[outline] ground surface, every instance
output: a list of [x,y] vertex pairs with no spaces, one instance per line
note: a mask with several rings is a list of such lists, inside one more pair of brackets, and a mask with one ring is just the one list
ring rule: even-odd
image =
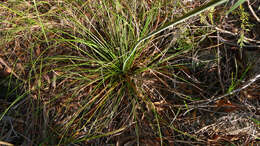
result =
[[[111,2],[106,0],[100,1],[46,1],[0,1],[0,113],[0,145],[120,145],[125,146],[138,145],[259,145],[260,133],[260,22],[260,1],[254,0],[246,1],[226,17],[225,13],[234,5],[235,1],[231,1],[195,16],[178,25],[167,29],[141,43],[137,48],[137,52],[130,53],[140,39],[159,29],[189,11],[199,7],[209,1],[165,1],[161,0],[149,1],[119,1]],[[131,63],[131,54],[134,58]]]

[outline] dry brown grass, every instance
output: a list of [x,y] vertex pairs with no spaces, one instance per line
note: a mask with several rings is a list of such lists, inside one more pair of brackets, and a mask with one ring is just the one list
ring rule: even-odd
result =
[[[29,145],[103,145],[107,144],[124,145],[191,145],[256,145],[260,136],[259,121],[259,101],[260,97],[259,66],[259,45],[260,35],[259,24],[251,9],[257,12],[259,2],[251,1],[252,7],[248,8],[247,3],[243,5],[244,9],[236,10],[227,17],[222,14],[229,7],[217,7],[214,12],[208,11],[177,26],[160,33],[159,37],[149,40],[149,43],[143,44],[144,48],[139,58],[134,61],[131,73],[104,81],[101,86],[93,81],[102,76],[102,73],[94,74],[83,70],[96,68],[97,64],[90,64],[73,68],[72,64],[76,65],[90,59],[82,60],[73,58],[70,56],[85,57],[83,52],[74,49],[72,45],[84,50],[86,46],[77,42],[66,42],[65,39],[82,38],[79,27],[72,22],[73,18],[94,32],[92,24],[104,38],[112,42],[116,37],[112,38],[113,26],[104,23],[115,22],[117,17],[108,17],[100,9],[101,5],[96,1],[88,2],[46,1],[20,1],[0,2],[0,110],[2,114],[0,124],[0,144]],[[182,15],[185,11],[203,4],[199,1],[188,3],[162,1],[158,16],[154,17],[148,28],[152,31]],[[148,11],[154,7],[152,1],[139,1],[137,7],[141,8],[130,11],[133,5],[123,2],[114,9],[112,4],[106,6],[112,10],[116,10],[121,17],[131,18],[137,10],[140,14],[131,22],[138,33],[143,27],[144,23],[149,17]],[[190,50],[161,64],[164,68],[160,67],[148,69],[140,74],[133,75],[138,68],[146,67],[153,63],[178,52],[183,49]],[[243,30],[247,41],[241,49],[237,42],[241,36],[242,24],[251,31]],[[242,22],[241,14],[248,14],[248,22]],[[97,97],[97,102],[87,99],[91,93]],[[162,53],[159,58],[151,62],[153,56]],[[70,59],[62,59],[61,55],[66,55]],[[109,83],[116,80],[117,85]],[[119,106],[114,114],[115,106]],[[104,101],[104,107],[99,105]],[[85,18],[79,14],[85,14]],[[89,108],[87,103],[92,104]],[[123,85],[129,83],[128,87]]]

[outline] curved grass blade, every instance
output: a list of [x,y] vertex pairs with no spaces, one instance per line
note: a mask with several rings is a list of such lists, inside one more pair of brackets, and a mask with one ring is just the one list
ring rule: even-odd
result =
[[28,96],[28,92],[26,92],[16,98],[10,105],[8,108],[7,107],[3,113],[1,113],[0,117],[0,121],[1,121],[8,111],[18,102],[22,99],[26,97],[27,94]]
[[137,42],[137,43],[131,53],[124,62],[123,67],[123,72],[125,72],[130,68],[133,63],[135,57],[135,53],[137,49],[137,48],[141,43],[155,35],[158,34],[163,31],[171,27],[176,26],[176,25],[181,23],[188,19],[201,13],[211,8],[219,5],[224,3],[229,0],[212,0],[212,1],[202,6],[191,11],[187,13],[181,17],[172,22],[169,23],[155,31],[146,36]]

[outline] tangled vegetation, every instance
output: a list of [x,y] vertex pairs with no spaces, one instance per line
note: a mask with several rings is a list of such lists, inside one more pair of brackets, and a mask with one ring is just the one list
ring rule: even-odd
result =
[[260,133],[259,125],[260,71],[260,36],[259,17],[256,13],[260,11],[259,2],[251,0],[240,0],[234,3],[227,0],[198,1],[186,0],[181,1],[177,0],[139,0],[108,0],[90,1],[78,0],[74,1],[68,0],[55,1],[47,0],[21,0],[0,2],[0,97],[1,104],[0,111],[0,144],[7,145],[208,145],[227,145],[254,144],[259,141]]

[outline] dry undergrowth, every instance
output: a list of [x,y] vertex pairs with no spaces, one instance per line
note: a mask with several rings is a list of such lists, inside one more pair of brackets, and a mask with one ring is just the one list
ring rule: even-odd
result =
[[[93,24],[104,37],[110,41],[107,31],[101,22],[108,23],[109,18],[100,10],[99,3],[95,1],[82,3],[62,1],[40,1],[36,3],[25,1],[13,2],[0,2],[0,75],[1,81],[0,112],[3,113],[12,105],[8,111],[0,120],[0,143],[7,142],[16,145],[69,145],[103,145],[107,144],[126,145],[190,145],[223,145],[227,144],[242,145],[257,144],[260,136],[259,122],[260,118],[259,107],[260,92],[259,69],[259,44],[260,36],[259,23],[246,3],[228,17],[224,17],[224,10],[229,9],[222,5],[213,11],[208,11],[187,21],[182,24],[161,33],[159,37],[144,45],[144,50],[134,64],[135,68],[129,74],[112,79],[117,81],[118,85],[104,86],[109,85],[109,81],[104,81],[97,90],[95,83],[85,84],[90,80],[98,79],[102,74],[83,73],[85,68],[94,69],[98,64],[89,64],[77,67],[68,65],[77,65],[89,59],[73,58],[68,56],[87,57],[78,50],[73,49],[73,45],[80,49],[87,50],[87,46],[79,42],[65,42],[66,39],[81,38],[82,34],[78,30],[74,18],[90,29]],[[139,17],[143,20],[152,19],[151,26],[147,29],[155,30],[161,25],[171,21],[190,9],[203,4],[197,2],[169,3],[159,10],[160,15],[153,18],[148,14]],[[167,68],[149,69],[135,76],[133,75],[137,69],[149,65],[149,56],[163,53],[156,61],[184,49],[189,50],[159,65],[168,67]],[[129,5],[123,2],[114,8],[121,17],[128,16]],[[138,3],[139,11],[145,13],[153,8],[153,3],[149,1],[142,1]],[[85,109],[86,103],[93,103],[85,98],[91,94],[101,97],[98,102]],[[252,9],[257,12],[259,2],[251,0]],[[133,18],[135,27],[146,24]],[[236,43],[240,39],[245,39],[242,49]],[[100,103],[107,98],[106,104],[98,110]],[[84,12],[86,18],[80,17],[80,12]],[[168,48],[168,53],[164,52],[162,48]],[[116,21],[119,16],[110,18]],[[64,59],[60,55],[65,55],[69,58]],[[129,82],[131,87],[123,86]],[[6,95],[9,91],[15,91],[10,94]],[[106,98],[105,92],[110,93]],[[129,45],[135,44],[134,40]],[[112,120],[107,120],[110,115]],[[109,98],[114,96],[119,98]]]

